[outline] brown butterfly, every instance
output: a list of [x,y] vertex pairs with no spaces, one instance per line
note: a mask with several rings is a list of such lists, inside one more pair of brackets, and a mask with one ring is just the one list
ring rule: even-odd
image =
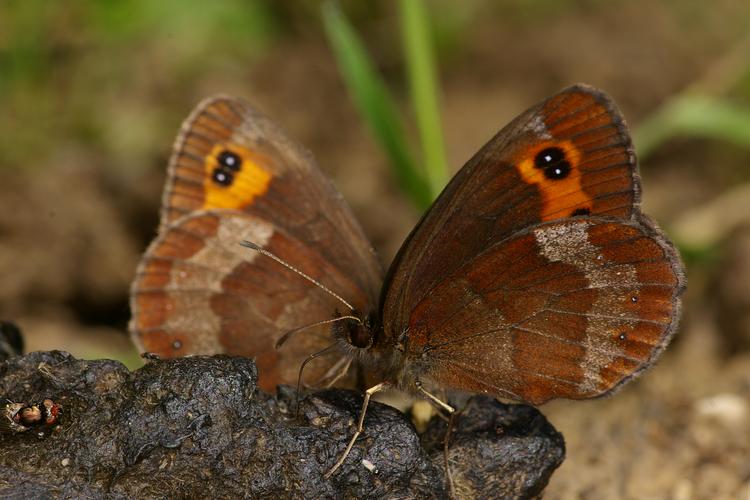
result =
[[[588,399],[610,393],[650,366],[666,346],[676,329],[685,279],[677,252],[656,225],[640,211],[640,181],[628,129],[613,101],[599,90],[576,84],[529,109],[506,126],[459,171],[407,238],[384,278],[372,248],[342,198],[314,164],[313,157],[242,100],[219,96],[202,102],[182,126],[169,167],[158,236],[145,253],[132,288],[132,334],[142,349],[167,357],[191,354],[228,353],[256,357],[262,389],[296,381],[299,365],[311,354],[327,349],[305,373],[308,384],[339,376],[352,360],[363,364],[373,377],[406,390],[430,387],[483,393],[538,404],[554,398]],[[297,335],[277,351],[274,344],[287,332],[318,321],[326,324]],[[244,241],[280,262],[239,246]]]

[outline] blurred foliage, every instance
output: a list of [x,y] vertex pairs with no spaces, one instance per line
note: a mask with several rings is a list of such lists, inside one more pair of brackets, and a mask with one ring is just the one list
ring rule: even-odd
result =
[[[89,149],[137,150],[147,147],[148,139],[159,125],[147,111],[152,99],[171,99],[180,89],[170,88],[168,81],[190,81],[206,72],[236,60],[252,62],[284,29],[271,1],[228,0],[220,2],[203,2],[195,0],[118,0],[55,2],[40,0],[7,0],[0,3],[0,103],[8,119],[0,120],[0,136],[13,138],[13,143],[0,142],[1,167],[27,167],[43,164],[44,155],[60,146],[62,150],[73,148],[80,143]],[[103,105],[119,110],[113,136],[106,136],[101,121]],[[149,95],[143,90],[156,79],[159,96]],[[39,147],[40,137],[58,140],[58,144],[48,142],[42,151]],[[26,153],[31,150],[36,151],[37,161],[29,162]],[[120,105],[130,100],[136,101],[132,107]]]
[[639,155],[643,158],[650,154],[661,145],[676,137],[685,136],[725,141],[750,150],[750,106],[746,106],[711,96],[692,95],[671,99],[646,120],[640,123],[634,140],[638,147]]
[[350,92],[357,106],[389,158],[396,177],[402,187],[417,205],[424,208],[431,202],[432,198],[429,187],[423,174],[417,166],[407,141],[396,104],[387,89],[382,79],[376,72],[373,64],[352,27],[335,4],[327,3],[324,8],[323,16],[329,39]]
[[739,89],[739,93],[747,95],[750,90],[748,79],[750,75],[750,33],[737,43],[709,68],[702,76],[678,93],[672,96],[640,123],[634,138],[641,158],[650,154],[663,144],[676,137],[702,138],[726,142],[742,148],[750,149],[750,106],[747,98],[741,100],[727,96]]
[[[44,0],[11,0],[0,4],[3,22],[2,53],[1,65],[4,91],[33,83],[43,84],[55,67],[51,60],[69,57],[73,51],[105,51],[111,56],[97,62],[102,63],[108,59],[117,62],[115,56],[145,47],[158,45],[160,49],[169,52],[171,62],[176,65],[194,57],[233,57],[245,55],[247,50],[260,51],[278,33],[280,26],[268,1],[227,0],[220,2],[209,2],[174,0],[104,0],[93,2],[48,2]],[[95,41],[96,46],[89,45],[89,41]]]
[[448,181],[448,170],[438,102],[438,88],[429,19],[423,0],[400,0],[401,33],[406,54],[405,60],[408,71],[411,93],[411,97],[420,137],[424,174],[433,196],[437,196]]
[[352,26],[334,3],[326,3],[323,9],[323,17],[328,37],[349,90],[357,106],[389,158],[395,175],[401,186],[419,208],[425,209],[444,186],[447,180],[447,165],[438,108],[437,87],[431,36],[425,7],[421,0],[402,0],[400,4],[401,32],[406,54],[406,62],[411,88],[411,98],[421,142],[421,162],[416,161],[395,102]]

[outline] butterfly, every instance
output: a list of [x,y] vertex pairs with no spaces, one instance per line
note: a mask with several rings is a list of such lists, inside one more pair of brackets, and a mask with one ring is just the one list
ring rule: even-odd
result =
[[[145,252],[131,290],[131,334],[141,349],[164,357],[220,353],[255,357],[262,389],[271,390],[279,383],[296,383],[300,365],[306,362],[305,384],[335,380],[350,384],[358,369],[405,391],[427,387],[473,392],[537,404],[556,398],[585,399],[609,394],[652,365],[676,331],[686,281],[678,253],[662,231],[640,209],[641,185],[634,151],[626,123],[610,96],[587,85],[572,85],[525,111],[493,137],[451,180],[407,238],[386,273],[344,199],[317,167],[310,153],[288,138],[275,124],[241,99],[219,96],[202,101],[182,125],[169,165],[158,234]],[[291,337],[287,334],[312,324],[316,325]]]

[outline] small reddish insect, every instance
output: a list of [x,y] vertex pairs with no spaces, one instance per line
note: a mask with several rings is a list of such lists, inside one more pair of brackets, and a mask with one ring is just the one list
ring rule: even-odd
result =
[[13,432],[25,432],[34,428],[47,427],[51,427],[57,424],[62,410],[61,406],[50,399],[45,399],[40,403],[28,403],[7,401],[2,407],[0,414],[0,430],[5,430]]

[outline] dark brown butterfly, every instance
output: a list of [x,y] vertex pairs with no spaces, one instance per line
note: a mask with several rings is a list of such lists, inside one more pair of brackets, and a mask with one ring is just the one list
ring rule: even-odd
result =
[[[170,163],[158,236],[145,253],[132,289],[132,334],[142,349],[167,357],[199,353],[229,353],[256,357],[262,389],[296,381],[299,366],[308,355],[332,345],[306,372],[307,383],[329,379],[352,359],[364,365],[374,377],[409,391],[420,385],[483,393],[538,404],[554,398],[586,399],[607,394],[652,365],[676,329],[685,281],[678,253],[654,223],[640,211],[640,182],[628,128],[612,100],[604,93],[582,84],[565,89],[523,113],[498,133],[455,176],[408,237],[384,278],[375,254],[342,198],[315,165],[311,156],[243,100],[218,96],[202,102],[183,125]],[[286,332],[319,320],[331,323],[299,334],[278,350],[273,345]],[[276,257],[286,266],[239,246],[244,239]]]

